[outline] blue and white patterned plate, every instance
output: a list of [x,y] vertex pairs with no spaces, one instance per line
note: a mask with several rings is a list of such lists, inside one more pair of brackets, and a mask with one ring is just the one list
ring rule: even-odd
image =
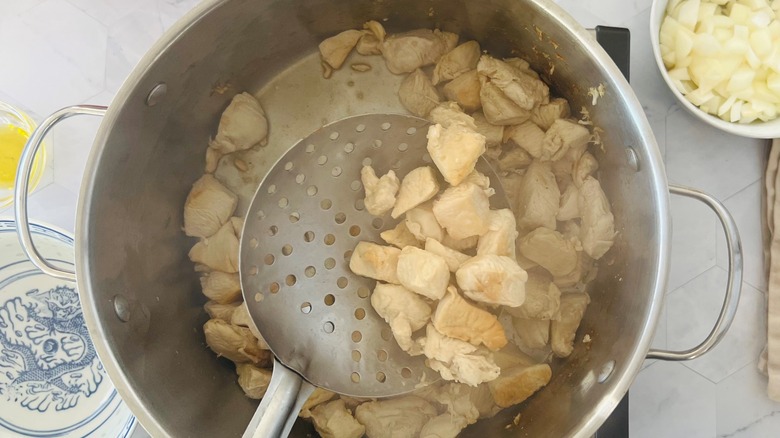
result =
[[[0,437],[52,437],[56,436],[91,437],[128,437],[135,427],[135,419],[114,388],[97,356],[85,325],[75,284],[43,275],[25,256],[17,239],[14,220],[0,220]],[[73,237],[47,226],[33,225],[32,230],[36,245],[45,258],[63,267],[73,267]]]

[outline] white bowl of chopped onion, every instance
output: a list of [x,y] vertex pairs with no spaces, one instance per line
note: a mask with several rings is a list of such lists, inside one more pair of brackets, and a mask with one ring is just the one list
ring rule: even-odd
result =
[[758,138],[780,138],[780,0],[653,0],[650,24],[651,38],[655,59],[664,80],[683,106],[700,119],[714,127],[736,135]]

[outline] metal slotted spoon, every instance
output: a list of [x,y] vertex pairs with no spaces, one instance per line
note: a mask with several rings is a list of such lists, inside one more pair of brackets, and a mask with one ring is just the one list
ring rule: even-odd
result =
[[[437,380],[438,374],[424,366],[424,356],[411,357],[397,346],[387,323],[372,309],[369,298],[376,281],[353,274],[348,266],[352,251],[359,241],[383,242],[379,232],[393,227],[397,221],[388,214],[377,218],[366,211],[363,204],[364,193],[360,175],[363,165],[372,165],[379,176],[392,169],[401,178],[416,167],[433,163],[426,151],[428,120],[406,115],[373,114],[351,117],[326,125],[292,147],[276,164],[260,184],[248,211],[240,245],[240,269],[242,290],[250,314],[276,358],[271,383],[244,436],[287,436],[303,404],[316,386],[344,395],[373,398],[400,395]],[[507,205],[499,181],[486,161],[481,159],[477,168],[491,179],[499,203]]]

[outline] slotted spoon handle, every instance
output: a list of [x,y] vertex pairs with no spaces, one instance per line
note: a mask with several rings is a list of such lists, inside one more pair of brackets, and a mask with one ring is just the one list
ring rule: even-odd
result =
[[242,437],[247,438],[287,437],[295,421],[302,406],[314,390],[314,386],[303,380],[300,376],[283,365],[275,359],[271,381],[266,393],[246,429]]

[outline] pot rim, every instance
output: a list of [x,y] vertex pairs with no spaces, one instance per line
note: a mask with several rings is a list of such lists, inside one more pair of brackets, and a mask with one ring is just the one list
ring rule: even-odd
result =
[[[671,245],[671,238],[668,184],[657,143],[640,103],[625,78],[609,56],[582,25],[551,0],[527,0],[538,5],[550,19],[558,21],[583,48],[585,55],[595,59],[604,76],[612,80],[608,87],[627,104],[629,117],[636,125],[649,159],[642,162],[642,171],[650,173],[654,205],[658,213],[658,257],[655,261],[658,267],[653,279],[654,289],[649,311],[639,341],[625,363],[616,368],[607,382],[612,386],[591,410],[592,415],[583,418],[575,425],[573,437],[591,437],[609,416],[625,394],[638,373],[649,349],[660,314],[667,283]],[[168,436],[165,429],[144,403],[145,398],[132,385],[130,380],[119,366],[102,326],[99,322],[90,282],[92,275],[88,254],[87,230],[92,212],[92,198],[96,180],[96,166],[102,155],[109,135],[120,113],[133,91],[140,86],[147,68],[192,25],[221,5],[232,0],[205,0],[188,12],[164,33],[145,54],[122,85],[110,106],[99,128],[88,158],[78,200],[76,224],[76,269],[84,317],[98,354],[109,376],[122,398],[142,425],[151,436]]]

